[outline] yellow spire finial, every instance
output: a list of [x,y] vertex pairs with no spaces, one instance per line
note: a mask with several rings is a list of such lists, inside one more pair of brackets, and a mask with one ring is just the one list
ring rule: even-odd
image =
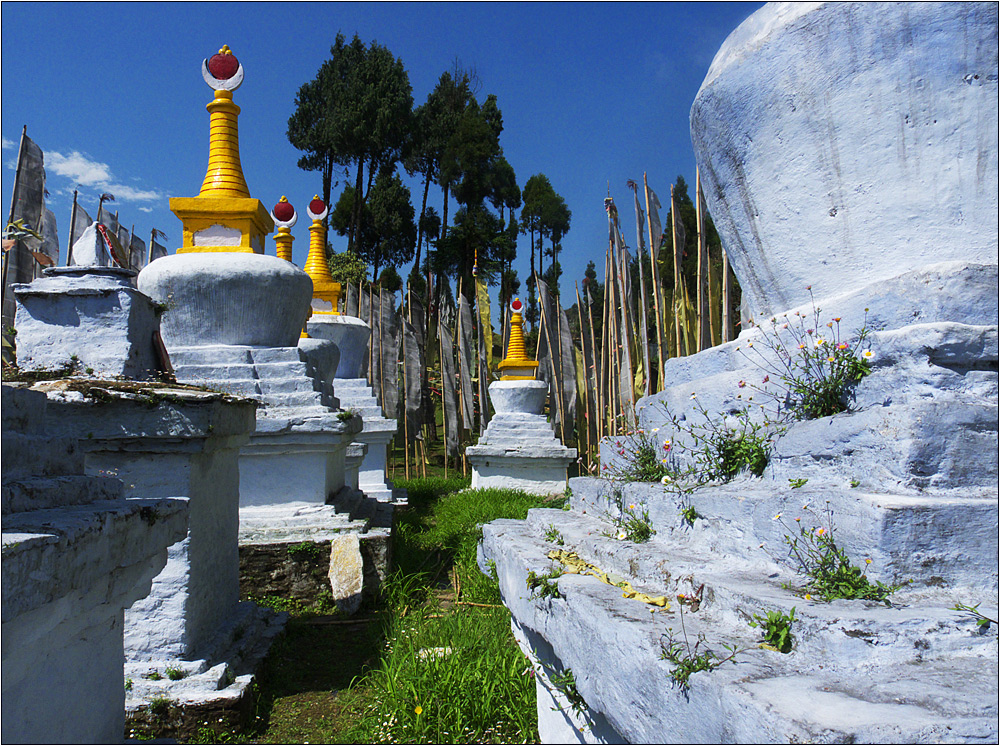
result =
[[516,297],[510,306],[511,315],[510,324],[510,330],[506,356],[497,367],[503,373],[499,380],[534,380],[538,362],[528,357],[526,352],[523,331],[523,318],[521,313],[524,305]]
[[218,54],[227,55],[231,55],[232,53],[231,49],[226,45],[224,44],[222,48],[219,50]]
[[313,298],[324,304],[330,303],[330,309],[314,306],[314,311],[318,314],[340,314],[337,308],[342,286],[332,278],[326,256],[326,228],[323,222],[328,213],[328,208],[319,195],[315,195],[307,208],[307,213],[313,222],[310,228],[310,240],[309,251],[304,269],[313,281]]

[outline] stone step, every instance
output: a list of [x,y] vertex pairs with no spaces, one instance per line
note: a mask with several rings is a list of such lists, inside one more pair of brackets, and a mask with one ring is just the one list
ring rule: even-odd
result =
[[301,392],[283,393],[276,393],[268,394],[264,399],[264,406],[268,408],[308,408],[313,407],[320,408],[324,413],[329,414],[331,410],[324,405],[322,395],[316,391],[299,391]]
[[[55,437],[4,431],[1,439],[3,455],[1,471],[4,482],[15,481],[40,476],[78,475],[84,473],[84,455],[78,446],[76,438]],[[86,433],[80,435],[85,438]]]
[[[962,596],[945,591],[911,593],[898,608],[854,600],[820,604],[796,597],[767,574],[740,573],[710,560],[689,578],[672,546],[641,545],[641,551],[659,565],[660,583],[641,584],[629,574],[626,561],[619,574],[649,595],[669,595],[671,611],[623,597],[620,589],[588,576],[564,575],[556,580],[561,598],[532,599],[524,583],[528,569],[540,574],[557,564],[545,555],[554,548],[576,552],[605,571],[625,544],[599,534],[600,522],[568,511],[534,511],[527,521],[498,520],[484,526],[480,565],[488,572],[487,561],[495,563],[504,602],[511,610],[522,644],[551,673],[571,668],[590,722],[609,729],[607,739],[652,743],[666,728],[684,743],[764,740],[912,742],[945,736],[958,723],[960,733],[986,737],[996,731],[996,674],[995,635],[978,635],[974,618],[948,609]],[[691,676],[687,690],[671,685],[672,662],[662,659],[662,644],[670,638],[726,657],[725,644],[742,649],[733,662]],[[759,648],[760,631],[749,626],[751,615],[796,607],[793,651],[786,655]],[[693,594],[692,584],[704,584],[700,608],[679,607],[675,593]],[[563,546],[546,539],[543,528],[559,530]],[[600,556],[588,555],[601,542],[610,548]],[[634,717],[637,697],[647,717]],[[622,645],[627,643],[628,663],[622,660]]]
[[[927,584],[998,588],[996,516],[999,508],[995,489],[987,492],[971,490],[959,495],[897,495],[875,494],[830,480],[811,479],[799,488],[772,480],[741,476],[727,484],[702,487],[687,498],[669,485],[615,482],[590,478],[570,478],[572,508],[617,516],[616,492],[624,503],[646,511],[659,541],[668,539],[679,544],[695,540],[711,551],[750,558],[759,552],[781,563],[789,556],[786,537],[795,538],[800,528],[833,530],[837,543],[857,565],[870,558],[869,576],[890,585],[916,578]],[[692,532],[679,518],[680,509],[689,505],[701,516]]]
[[195,385],[233,395],[259,398],[261,393],[259,383],[256,379],[231,380],[223,379],[212,379],[189,377],[182,372],[175,374],[178,382],[191,385]]
[[209,382],[220,381],[253,381],[257,379],[255,368],[252,364],[176,364],[174,368],[175,377],[179,380],[193,380]]
[[50,477],[33,477],[13,482],[5,482],[2,487],[2,514],[58,507],[62,505],[74,505],[85,504],[100,500],[124,499],[122,481],[112,477],[95,477],[79,475]]
[[250,356],[255,365],[271,363],[286,363],[305,362],[307,358],[305,353],[297,347],[254,347],[250,349]]
[[311,378],[311,372],[310,367],[304,362],[297,361],[293,362],[255,363],[254,368],[258,377],[262,379]]
[[229,365],[252,364],[251,348],[246,346],[224,345],[212,345],[208,346],[188,347],[175,347],[170,350],[171,363],[175,369],[182,365],[203,365],[208,366]]
[[280,378],[266,379],[262,378],[258,383],[261,392],[266,399],[275,394],[280,394],[304,392],[314,392],[321,393],[316,383],[313,379],[305,377],[299,377],[297,378]]
[[3,432],[13,431],[28,434],[34,434],[44,431],[45,411],[47,399],[45,393],[33,391],[19,386],[17,387],[5,384],[2,388],[2,399],[0,399],[0,415]]

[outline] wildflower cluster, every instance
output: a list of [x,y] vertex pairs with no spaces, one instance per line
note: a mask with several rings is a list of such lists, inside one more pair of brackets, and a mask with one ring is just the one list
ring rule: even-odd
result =
[[[778,419],[816,419],[848,410],[848,397],[852,386],[871,372],[870,360],[874,355],[865,343],[868,335],[867,310],[861,327],[850,337],[842,334],[839,316],[824,322],[820,309],[813,304],[812,316],[796,311],[792,316],[772,317],[768,326],[756,325],[761,335],[738,350],[766,373],[760,384],[739,382],[740,389],[749,387],[775,402]],[[777,387],[767,388],[773,375]],[[808,289],[812,298],[811,285]]]
[[[866,558],[864,569],[853,565],[845,550],[835,542],[832,510],[827,507],[824,513],[822,525],[810,527],[803,524],[801,518],[796,518],[797,531],[784,536],[784,542],[789,548],[790,557],[795,561],[798,571],[808,579],[805,597],[810,600],[814,595],[818,600],[828,602],[837,599],[860,599],[878,601],[889,605],[888,597],[902,586],[897,585],[891,586],[867,578],[866,573],[873,560]],[[774,518],[792,531],[779,512]],[[802,510],[811,512],[806,504]]]
[[647,509],[637,507],[634,503],[626,504],[621,492],[615,492],[615,499],[620,516],[611,518],[617,530],[616,539],[627,540],[637,543],[643,543],[649,541],[656,532],[652,527]]
[[645,482],[655,482],[671,477],[672,471],[669,466],[671,440],[660,441],[657,436],[659,428],[653,428],[649,433],[641,429],[615,437],[612,443],[616,457],[612,464],[604,464],[602,468],[602,476],[615,480]]

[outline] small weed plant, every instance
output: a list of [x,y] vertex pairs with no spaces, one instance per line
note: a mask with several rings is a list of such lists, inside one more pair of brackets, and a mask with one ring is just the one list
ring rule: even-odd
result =
[[679,608],[682,633],[682,639],[675,638],[673,629],[669,629],[661,641],[661,659],[666,660],[673,664],[671,675],[674,684],[686,692],[690,686],[689,680],[692,674],[702,671],[711,671],[732,660],[745,651],[734,645],[722,645],[727,655],[721,656],[706,646],[702,647],[706,640],[700,632],[694,645],[690,644],[684,624],[683,604]]
[[652,527],[647,509],[638,507],[635,503],[626,504],[625,499],[620,489],[616,489],[613,496],[617,509],[618,515],[609,517],[617,530],[613,533],[606,534],[620,540],[627,540],[636,543],[644,543],[650,540],[656,532]]
[[807,598],[815,597],[825,602],[840,599],[852,600],[857,599],[876,601],[889,605],[889,596],[903,586],[898,585],[888,586],[878,581],[872,581],[865,575],[872,562],[870,558],[865,559],[865,569],[860,568],[852,563],[845,550],[836,543],[832,510],[826,508],[822,526],[812,527],[802,524],[801,518],[796,519],[797,531],[792,530],[779,514],[775,516],[787,529],[795,531],[790,535],[786,534],[783,538],[798,571],[808,579],[806,587]]
[[991,624],[998,624],[998,620],[990,618],[978,610],[979,604],[972,606],[961,603],[956,603],[952,609],[956,611],[965,612],[971,614],[976,618],[978,627],[981,633],[988,630]]
[[560,546],[564,545],[564,539],[560,532],[554,525],[550,525],[547,529],[545,535],[546,541],[556,544]]
[[543,574],[539,575],[533,571],[529,571],[526,578],[526,583],[527,589],[531,592],[529,598],[532,599],[538,599],[551,598],[555,599],[562,598],[558,586],[554,581],[563,575],[562,569],[554,568]]
[[602,468],[603,476],[616,480],[636,482],[659,482],[665,477],[672,477],[672,472],[668,464],[669,445],[663,446],[655,437],[656,429],[649,434],[642,430],[617,436],[612,443],[617,457],[612,464],[605,464]]
[[553,673],[549,677],[553,685],[557,687],[560,691],[567,699],[572,710],[578,715],[583,715],[586,707],[586,702],[579,692],[576,684],[575,677],[571,669],[568,668],[559,673]]
[[[872,354],[866,343],[870,331],[867,324],[867,310],[861,327],[852,335],[842,333],[839,316],[826,321],[808,286],[813,309],[811,315],[798,312],[791,316],[772,317],[766,325],[755,325],[761,335],[737,349],[766,373],[761,385],[746,384],[774,402],[781,413],[793,419],[814,419],[828,416],[848,410],[851,388],[871,372],[870,361]],[[762,388],[774,376],[776,389]]]
[[680,510],[681,519],[689,526],[693,527],[696,520],[702,517],[692,505],[687,505]]
[[168,666],[165,670],[168,679],[173,681],[177,681],[182,679],[186,677],[186,673],[183,669],[176,667]]
[[157,681],[162,680],[163,676],[158,671],[154,670],[146,674],[145,678],[149,680]]
[[805,478],[790,478],[788,481],[791,488],[796,489],[803,487],[809,480]]
[[795,607],[793,607],[788,614],[780,611],[768,611],[765,616],[754,614],[749,624],[753,628],[761,629],[764,643],[782,653],[788,653],[792,650],[793,638],[790,631],[795,618]]

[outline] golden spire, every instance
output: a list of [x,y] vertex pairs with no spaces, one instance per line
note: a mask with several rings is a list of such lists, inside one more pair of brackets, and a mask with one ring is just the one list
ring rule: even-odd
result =
[[524,306],[516,297],[510,306],[512,315],[510,321],[510,331],[506,357],[499,363],[498,368],[501,372],[509,371],[500,376],[500,380],[534,380],[538,363],[526,354],[523,330],[523,318],[521,312]]
[[251,198],[240,163],[237,119],[240,109],[233,102],[233,92],[241,85],[244,75],[243,67],[228,46],[223,46],[218,53],[202,62],[202,75],[207,85],[215,91],[214,100],[206,106],[210,114],[210,134],[208,167],[198,197],[170,199],[170,208],[183,222],[183,243],[177,253],[202,252],[242,252],[263,253],[265,237],[274,228],[273,220],[259,200]]
[[277,257],[292,263],[292,243],[294,239],[289,228],[295,224],[297,217],[294,209],[283,194],[272,210],[271,215],[278,229],[274,238]]
[[313,222],[310,228],[310,246],[304,270],[313,281],[313,298],[331,305],[330,309],[317,308],[314,301],[314,313],[339,315],[337,308],[342,286],[331,277],[326,254],[326,228],[322,221],[328,213],[327,205],[316,195],[307,208],[307,213]]

